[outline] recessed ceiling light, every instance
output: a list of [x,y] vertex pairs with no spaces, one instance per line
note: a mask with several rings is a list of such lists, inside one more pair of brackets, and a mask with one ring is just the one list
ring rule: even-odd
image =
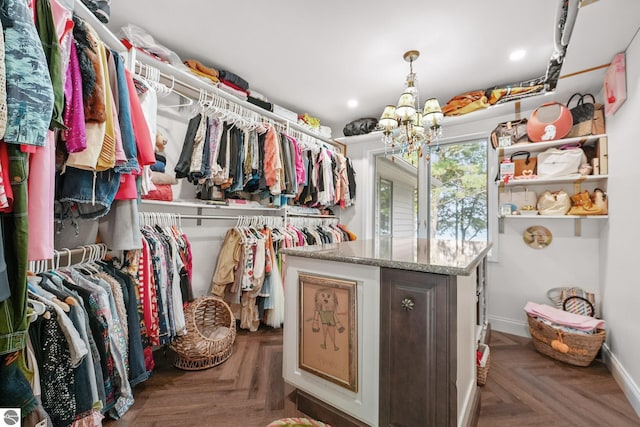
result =
[[350,108],[356,108],[358,105],[358,101],[356,99],[352,99],[347,101],[347,106]]
[[520,60],[524,58],[526,54],[526,51],[522,49],[518,49],[520,50],[513,51],[510,55],[510,57],[509,57],[511,61],[516,61]]

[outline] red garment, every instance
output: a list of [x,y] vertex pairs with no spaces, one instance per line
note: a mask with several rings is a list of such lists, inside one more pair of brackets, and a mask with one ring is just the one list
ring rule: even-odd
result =
[[32,154],[36,153],[36,151],[38,147],[33,145],[24,144],[20,144],[20,148],[21,152]]
[[138,161],[141,167],[147,165],[152,165],[156,162],[154,153],[155,141],[152,140],[146,120],[135,86],[132,76],[129,70],[125,70],[126,77],[129,94],[131,109],[131,116],[136,144]]
[[120,174],[120,185],[116,194],[115,200],[135,200],[138,198],[138,194],[135,174]]
[[270,125],[266,133],[264,147],[264,165],[263,167],[266,185],[270,187],[276,185],[279,181],[280,171],[282,166],[279,160],[279,154],[280,146],[277,134],[273,126]]
[[146,195],[142,195],[142,199],[154,200],[167,201],[173,201],[172,185],[168,184],[156,184],[156,190],[152,190]]
[[144,317],[144,321],[151,346],[160,345],[159,336],[159,322],[156,289],[153,279],[153,275],[151,268],[150,250],[147,242],[143,237],[142,242],[142,247],[139,268],[140,285],[139,287],[140,297],[142,304]]
[[226,85],[227,86],[244,93],[245,93],[248,97],[249,93],[248,91],[229,81],[221,78],[219,78],[219,82]]

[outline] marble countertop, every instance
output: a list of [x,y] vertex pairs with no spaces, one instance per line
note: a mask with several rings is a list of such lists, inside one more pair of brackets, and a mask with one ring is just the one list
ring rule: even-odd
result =
[[491,244],[486,242],[468,242],[445,240],[411,239],[389,239],[371,240],[362,240],[314,246],[310,246],[281,249],[280,253],[291,256],[295,256],[333,261],[425,272],[448,275],[465,276],[470,275],[478,264],[489,251]]

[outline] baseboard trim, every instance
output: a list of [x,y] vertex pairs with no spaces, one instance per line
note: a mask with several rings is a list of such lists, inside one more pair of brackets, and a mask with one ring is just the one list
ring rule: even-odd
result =
[[603,361],[610,371],[612,375],[625,394],[631,405],[640,417],[640,389],[612,352],[606,343],[602,347],[602,357]]
[[530,337],[528,329],[528,324],[525,322],[502,317],[498,316],[493,316],[489,315],[488,320],[493,330],[514,335],[525,337]]
[[469,410],[460,425],[467,427],[474,427],[478,424],[481,406],[481,392],[480,387],[476,386],[476,388],[472,402],[471,402]]

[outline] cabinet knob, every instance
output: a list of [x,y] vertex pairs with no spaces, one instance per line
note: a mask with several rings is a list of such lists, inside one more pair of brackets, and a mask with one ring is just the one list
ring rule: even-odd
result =
[[409,311],[413,310],[415,304],[412,298],[404,298],[401,303],[401,305],[404,310]]

